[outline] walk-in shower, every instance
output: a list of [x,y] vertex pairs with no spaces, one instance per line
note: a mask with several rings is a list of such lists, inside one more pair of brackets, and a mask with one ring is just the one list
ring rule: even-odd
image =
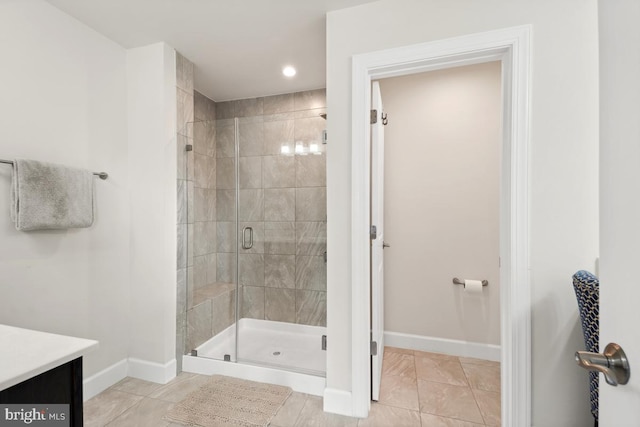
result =
[[323,349],[326,321],[326,164],[323,140],[325,101],[324,89],[262,98],[214,103],[206,98],[202,101],[208,106],[199,111],[197,97],[195,121],[189,124],[187,149],[191,148],[185,163],[187,215],[192,220],[187,233],[188,257],[184,370],[233,375],[288,384],[310,393],[322,392],[327,354]]

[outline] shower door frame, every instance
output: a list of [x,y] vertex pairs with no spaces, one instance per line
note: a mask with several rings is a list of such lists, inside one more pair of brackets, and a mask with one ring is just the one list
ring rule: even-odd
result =
[[502,426],[525,426],[531,423],[531,313],[529,266],[529,164],[531,60],[531,25],[526,25],[357,55],[353,56],[352,71],[352,290],[351,402],[345,401],[345,393],[333,393],[331,389],[325,390],[325,410],[366,418],[370,408],[370,287],[369,231],[370,181],[370,136],[369,111],[371,103],[371,80],[499,60],[502,64],[503,116],[500,211],[501,303],[501,396]]

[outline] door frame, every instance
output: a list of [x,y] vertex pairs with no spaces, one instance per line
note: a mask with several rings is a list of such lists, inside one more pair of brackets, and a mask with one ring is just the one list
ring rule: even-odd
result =
[[531,59],[531,25],[526,25],[356,55],[352,59],[352,178],[352,361],[352,415],[366,418],[370,408],[370,359],[369,355],[370,305],[369,211],[370,207],[370,130],[371,80],[500,60],[502,65],[503,119],[502,135],[500,209],[500,247],[501,267],[500,271],[501,367],[501,413],[503,426],[531,426],[531,310],[529,268],[529,201],[530,197],[529,166]]

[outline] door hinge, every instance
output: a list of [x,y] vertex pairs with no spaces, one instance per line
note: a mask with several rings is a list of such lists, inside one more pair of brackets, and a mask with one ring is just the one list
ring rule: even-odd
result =
[[377,110],[372,108],[370,118],[370,123],[373,124],[377,123]]
[[370,236],[371,240],[375,240],[377,237],[377,227],[374,225],[372,225],[370,229]]
[[322,350],[326,351],[327,347],[327,335],[322,335],[321,347],[321,351]]
[[375,341],[371,341],[370,344],[370,355],[375,356],[378,354],[377,342]]

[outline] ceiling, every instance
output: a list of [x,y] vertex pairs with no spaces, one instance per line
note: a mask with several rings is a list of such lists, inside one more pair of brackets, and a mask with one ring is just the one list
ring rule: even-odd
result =
[[[375,0],[107,0],[46,0],[53,5],[126,48],[138,47],[164,41],[195,64],[195,89],[216,101],[255,97],[321,88],[325,87],[325,12],[368,3]],[[291,79],[282,76],[282,67],[290,64],[297,68],[297,75]]]

